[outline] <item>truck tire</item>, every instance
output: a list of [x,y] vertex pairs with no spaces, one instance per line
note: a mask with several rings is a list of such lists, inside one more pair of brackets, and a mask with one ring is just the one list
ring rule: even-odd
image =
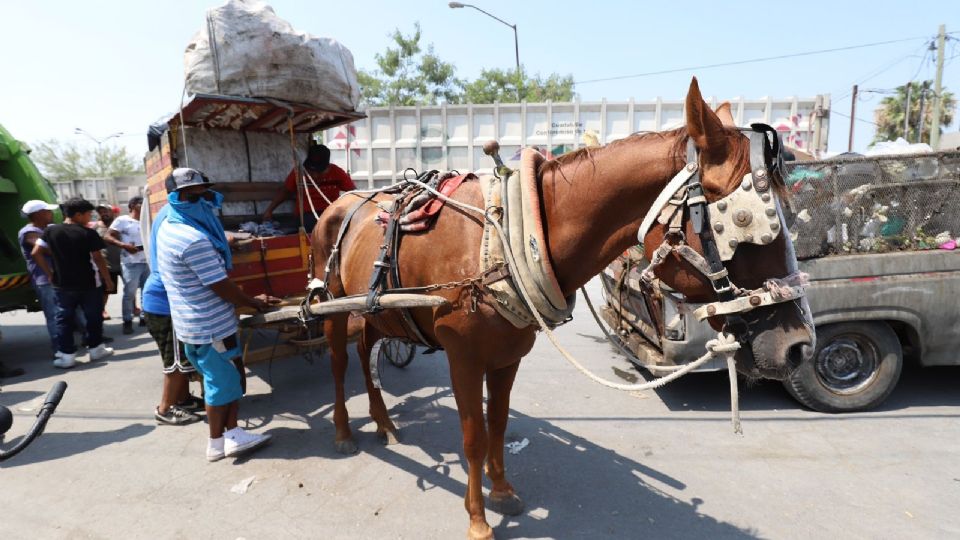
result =
[[796,369],[784,383],[787,390],[797,401],[816,411],[834,413],[868,410],[877,406],[887,398],[896,386],[902,369],[903,357],[901,345],[894,331],[884,322],[854,322],[828,325],[817,328],[817,347],[813,357]]

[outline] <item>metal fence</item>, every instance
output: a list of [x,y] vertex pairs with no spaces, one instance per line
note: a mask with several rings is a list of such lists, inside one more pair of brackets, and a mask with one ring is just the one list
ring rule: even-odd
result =
[[[371,108],[365,111],[367,118],[326,131],[323,138],[332,151],[332,161],[347,170],[360,187],[377,187],[391,183],[400,178],[406,168],[470,171],[486,174],[491,172],[493,163],[482,151],[483,143],[495,138],[501,144],[501,155],[508,164],[519,159],[520,149],[526,146],[537,146],[549,158],[583,146],[583,134],[588,131],[595,133],[600,143],[605,144],[639,131],[661,131],[681,127],[684,122],[684,101],[657,100],[633,101],[514,103]],[[829,95],[810,98],[768,98],[753,100],[739,98],[731,100],[732,113],[738,125],[746,126],[754,122],[764,122],[776,127],[788,145],[816,155],[826,149],[830,103]],[[709,104],[715,106],[721,101],[712,97]]]
[[797,162],[786,164],[785,180],[792,195],[787,221],[799,260],[831,255],[936,249],[954,249],[960,233],[960,151],[931,154],[845,158],[820,161]]

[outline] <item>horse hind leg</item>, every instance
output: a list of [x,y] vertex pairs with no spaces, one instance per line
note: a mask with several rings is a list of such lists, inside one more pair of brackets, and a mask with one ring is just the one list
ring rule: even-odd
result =
[[374,344],[383,337],[379,331],[368,323],[364,323],[361,337],[357,346],[365,380],[369,403],[369,412],[371,417],[376,423],[378,436],[385,445],[399,444],[399,435],[396,427],[391,420],[380,389],[376,388],[373,383],[370,362],[370,357]]
[[347,344],[347,328],[348,314],[331,314],[324,320],[324,331],[330,351],[332,372],[335,388],[334,420],[335,428],[335,450],[341,454],[355,454],[359,448],[353,438],[349,425],[349,417],[346,407],[345,386],[345,376],[348,363]]
[[504,455],[504,439],[508,421],[511,389],[520,363],[518,361],[508,366],[486,372],[486,380],[488,396],[487,409],[488,444],[486,468],[486,474],[493,484],[488,499],[490,509],[499,513],[513,516],[521,514],[524,509],[524,503],[505,476]]

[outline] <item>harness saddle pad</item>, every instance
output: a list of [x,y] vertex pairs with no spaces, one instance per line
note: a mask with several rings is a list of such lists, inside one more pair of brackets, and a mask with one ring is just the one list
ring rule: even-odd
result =
[[[519,170],[502,179],[495,176],[480,177],[480,183],[486,208],[503,208],[499,222],[509,240],[508,248],[513,254],[517,266],[510,266],[509,276],[487,284],[497,302],[494,306],[500,314],[519,329],[538,324],[529,308],[536,309],[550,326],[555,327],[569,320],[575,304],[575,294],[565,298],[558,284],[547,254],[547,245],[544,238],[544,224],[541,216],[537,172],[539,166],[546,159],[538,152],[529,148],[523,150]],[[506,264],[505,248],[495,228],[487,221],[484,228],[481,250],[481,267],[485,270]],[[528,307],[516,287],[516,280],[521,283],[531,298],[533,305]]]

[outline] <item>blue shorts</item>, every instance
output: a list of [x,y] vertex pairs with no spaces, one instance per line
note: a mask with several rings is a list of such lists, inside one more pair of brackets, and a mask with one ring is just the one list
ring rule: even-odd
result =
[[227,405],[240,399],[243,393],[241,375],[233,361],[242,355],[235,336],[231,336],[223,340],[208,344],[194,344],[184,343],[185,352],[188,358],[196,369],[203,376],[204,394],[204,399],[207,404],[213,406],[220,406]]

